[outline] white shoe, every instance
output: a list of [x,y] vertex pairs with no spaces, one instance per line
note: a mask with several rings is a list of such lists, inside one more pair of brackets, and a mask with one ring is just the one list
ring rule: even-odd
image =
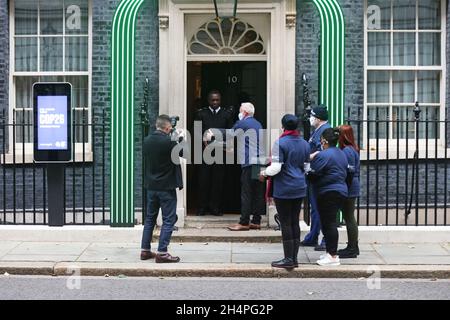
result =
[[322,254],[321,256],[320,254],[319,260],[321,260],[325,258],[327,254]]
[[335,257],[337,258],[334,258],[329,254],[328,253],[323,257],[323,259],[321,255],[321,259],[316,261],[317,264],[323,266],[338,266],[340,265],[340,261],[338,256]]

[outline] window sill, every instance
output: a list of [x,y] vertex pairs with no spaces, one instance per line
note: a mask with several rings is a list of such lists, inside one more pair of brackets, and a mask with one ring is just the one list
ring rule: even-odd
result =
[[[34,163],[33,158],[33,154],[31,153],[25,153],[25,155],[22,153],[16,152],[14,156],[12,153],[2,154],[0,154],[0,164],[11,165],[16,164],[30,164]],[[89,162],[93,162],[93,153],[91,152],[85,152],[84,155],[84,162],[83,159],[83,153],[77,153],[79,152],[75,153],[75,158],[74,162],[77,163]]]

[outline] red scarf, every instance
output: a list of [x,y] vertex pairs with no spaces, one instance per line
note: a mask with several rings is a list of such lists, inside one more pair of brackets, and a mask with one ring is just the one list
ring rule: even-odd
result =
[[[268,177],[267,182],[266,192],[265,196],[266,202],[270,203],[272,201],[273,195],[273,177]],[[291,136],[298,137],[300,136],[300,132],[297,130],[285,130],[281,136],[278,138],[280,139],[286,136]],[[272,163],[269,163],[269,167],[270,165]],[[270,158],[271,160],[271,155]]]

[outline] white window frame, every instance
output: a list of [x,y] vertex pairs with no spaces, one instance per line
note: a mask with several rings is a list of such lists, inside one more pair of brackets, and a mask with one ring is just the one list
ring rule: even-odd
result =
[[[2,157],[0,161],[7,163],[33,163],[33,142],[17,142],[13,146],[13,133],[12,131],[13,115],[16,104],[16,93],[15,78],[22,76],[34,77],[51,76],[59,76],[63,77],[74,76],[88,76],[88,104],[87,108],[88,112],[88,123],[92,123],[92,47],[93,37],[92,0],[88,0],[88,71],[67,71],[43,72],[39,71],[27,72],[15,72],[15,37],[29,37],[28,35],[20,36],[15,36],[15,10],[14,8],[15,0],[9,0],[9,41],[10,45],[9,60],[9,97],[8,120],[9,127],[8,138],[9,136],[7,153]],[[88,126],[88,143],[83,143],[75,143],[73,153],[73,161],[78,162],[83,160],[88,162],[93,161],[92,142],[92,127]],[[63,23],[63,34],[39,36],[40,21],[39,16],[40,8],[38,3],[38,34],[37,36],[39,44],[39,39],[43,37],[61,37],[63,40],[63,66],[65,66],[65,38],[70,35],[65,34],[66,23]],[[40,51],[38,46],[37,59],[37,67],[40,71]],[[63,16],[66,17],[65,9],[63,6]],[[84,160],[83,157],[83,147],[84,149]],[[32,108],[23,110],[32,110]],[[22,153],[25,149],[25,154]],[[84,108],[77,108],[81,110]]]
[[[368,103],[368,71],[410,71],[414,72],[421,71],[441,71],[440,92],[440,103],[426,103],[425,106],[432,106],[439,107],[439,117],[440,121],[445,120],[446,96],[446,67],[447,63],[446,50],[446,34],[447,30],[446,23],[447,11],[446,4],[446,0],[441,0],[441,66],[419,66],[419,33],[428,32],[437,32],[437,30],[427,30],[419,29],[418,22],[419,18],[418,1],[416,1],[416,28],[408,30],[397,29],[393,29],[393,9],[391,1],[391,24],[390,29],[374,30],[368,30],[367,14],[368,0],[364,0],[364,107],[363,114],[364,120],[368,119],[368,108],[371,106],[377,106],[384,105],[389,106],[389,118],[391,121],[392,109],[393,106],[410,106],[414,104],[395,103],[391,101],[388,103]],[[368,61],[368,33],[382,32],[391,34],[399,32],[415,33],[416,37],[415,45],[416,53],[416,66],[369,66]],[[410,158],[413,156],[416,146],[416,138],[404,139],[394,139],[390,133],[392,129],[388,129],[389,139],[383,138],[378,139],[378,150],[376,150],[376,139],[367,139],[368,131],[368,123],[365,121],[363,127],[363,134],[361,155],[363,159],[390,158],[396,158],[399,151],[400,157]],[[432,158],[436,157],[436,139],[427,139],[421,138],[419,141],[419,157],[424,158],[427,156]],[[442,123],[439,128],[439,139],[437,139],[438,151],[437,149],[438,158],[443,158],[445,155],[445,127]],[[392,63],[394,43],[393,36],[390,36],[390,59]],[[415,77],[415,101],[417,101],[418,88],[417,87],[417,74]],[[393,94],[392,75],[390,78],[390,98]],[[426,113],[421,112],[421,120]],[[399,150],[397,150],[397,140],[399,145]],[[428,156],[425,150],[428,146]],[[389,149],[389,154],[385,151]]]

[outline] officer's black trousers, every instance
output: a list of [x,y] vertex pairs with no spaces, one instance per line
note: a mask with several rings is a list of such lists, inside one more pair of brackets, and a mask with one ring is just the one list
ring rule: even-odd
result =
[[205,210],[218,211],[222,211],[223,195],[223,189],[225,177],[225,172],[226,168],[224,164],[216,164],[208,165],[204,163],[200,165],[199,184],[199,188],[198,192],[199,196],[199,208]]

